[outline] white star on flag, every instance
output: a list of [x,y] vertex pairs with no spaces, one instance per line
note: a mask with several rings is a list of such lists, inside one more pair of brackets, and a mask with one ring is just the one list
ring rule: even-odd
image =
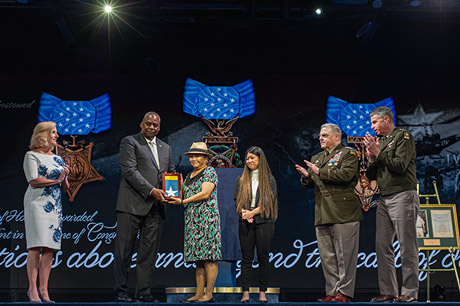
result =
[[178,192],[176,190],[175,192],[172,188],[172,186],[170,186],[170,187],[166,192],[167,196],[176,196],[174,195]]
[[65,115],[61,112],[60,115],[61,116]]
[[210,95],[213,96],[215,95],[214,92],[211,92]]

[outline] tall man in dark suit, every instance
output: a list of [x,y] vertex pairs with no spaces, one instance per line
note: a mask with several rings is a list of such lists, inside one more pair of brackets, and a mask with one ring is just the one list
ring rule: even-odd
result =
[[[376,220],[376,249],[378,268],[378,278],[380,295],[371,299],[371,302],[416,302],[418,298],[419,283],[418,276],[419,255],[417,242],[416,225],[420,204],[416,189],[416,151],[415,140],[409,132],[395,127],[393,114],[388,107],[378,107],[370,113],[372,128],[380,139],[367,135],[364,140],[369,160],[369,165],[366,173],[368,178],[378,182],[381,194],[381,201],[377,207]],[[400,245],[402,272],[402,284],[401,295],[398,296],[398,286],[394,261],[394,254],[393,243],[396,235]]]
[[171,147],[156,137],[160,129],[160,116],[154,112],[147,112],[140,125],[141,129],[140,133],[122,138],[119,155],[122,175],[120,185],[117,206],[117,236],[115,244],[115,256],[114,265],[116,302],[132,302],[128,292],[127,282],[136,239],[139,231],[139,247],[137,252],[136,263],[137,282],[135,300],[141,302],[153,302],[154,300],[150,293],[150,278],[158,251],[163,220],[165,216],[165,194],[161,187],[163,172],[175,172]]
[[310,162],[305,160],[308,170],[296,164],[297,171],[302,175],[301,184],[305,187],[315,187],[315,228],[321,263],[326,284],[326,297],[318,299],[318,302],[348,302],[354,295],[358,251],[359,247],[359,226],[362,219],[361,206],[357,195],[353,192],[359,177],[358,170],[359,162],[357,153],[354,149],[341,146],[341,130],[336,124],[326,123],[321,126],[319,138],[321,147],[324,151],[313,156]]

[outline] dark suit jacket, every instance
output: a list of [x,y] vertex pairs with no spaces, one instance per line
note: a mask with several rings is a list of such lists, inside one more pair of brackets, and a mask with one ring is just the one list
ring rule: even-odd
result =
[[157,138],[156,139],[159,161],[159,168],[156,163],[152,152],[142,133],[133,135],[122,138],[119,156],[122,173],[116,210],[122,212],[126,212],[135,215],[146,216],[154,204],[160,215],[165,219],[165,207],[163,203],[159,203],[150,193],[153,188],[162,188],[161,174],[166,172],[170,173],[174,173],[175,169],[172,157],[172,152],[170,146]]
[[[262,214],[258,214],[254,216],[254,220],[256,224],[257,224],[268,222],[274,222],[274,218],[265,218]],[[273,175],[270,175],[269,178],[270,188],[271,188],[274,195],[275,200],[277,201],[277,188],[276,181]],[[237,179],[234,192],[234,197],[235,205],[237,202],[237,198],[239,191],[240,182],[241,174]],[[258,187],[256,194],[256,207],[260,206],[259,205],[259,201],[260,195],[259,189]],[[248,222],[240,217],[239,215],[239,221],[241,221]],[[252,203],[248,203],[248,209],[251,210],[250,205]]]

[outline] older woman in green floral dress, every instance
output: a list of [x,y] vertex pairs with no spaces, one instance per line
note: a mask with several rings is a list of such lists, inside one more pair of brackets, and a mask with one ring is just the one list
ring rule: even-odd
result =
[[[168,203],[183,205],[185,210],[184,256],[186,262],[196,264],[196,284],[197,288],[195,296],[181,302],[189,303],[190,302],[200,303],[213,302],[213,297],[212,293],[218,272],[217,260],[222,260],[221,245],[220,218],[217,201],[217,186],[218,180],[216,172],[213,167],[207,166],[207,161],[211,155],[207,149],[207,145],[201,141],[197,143],[193,143],[189,151],[183,154],[188,155],[191,164],[195,170],[188,174],[183,185],[183,199],[173,198],[168,198]],[[206,293],[203,291],[206,283]]]

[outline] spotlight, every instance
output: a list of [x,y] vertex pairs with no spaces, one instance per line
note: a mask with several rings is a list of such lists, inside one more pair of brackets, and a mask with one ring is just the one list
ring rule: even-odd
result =
[[321,8],[317,8],[315,11],[315,14],[319,16],[322,15],[323,12]]
[[104,9],[105,13],[109,14],[112,13],[113,9],[114,8],[110,5],[104,5]]

